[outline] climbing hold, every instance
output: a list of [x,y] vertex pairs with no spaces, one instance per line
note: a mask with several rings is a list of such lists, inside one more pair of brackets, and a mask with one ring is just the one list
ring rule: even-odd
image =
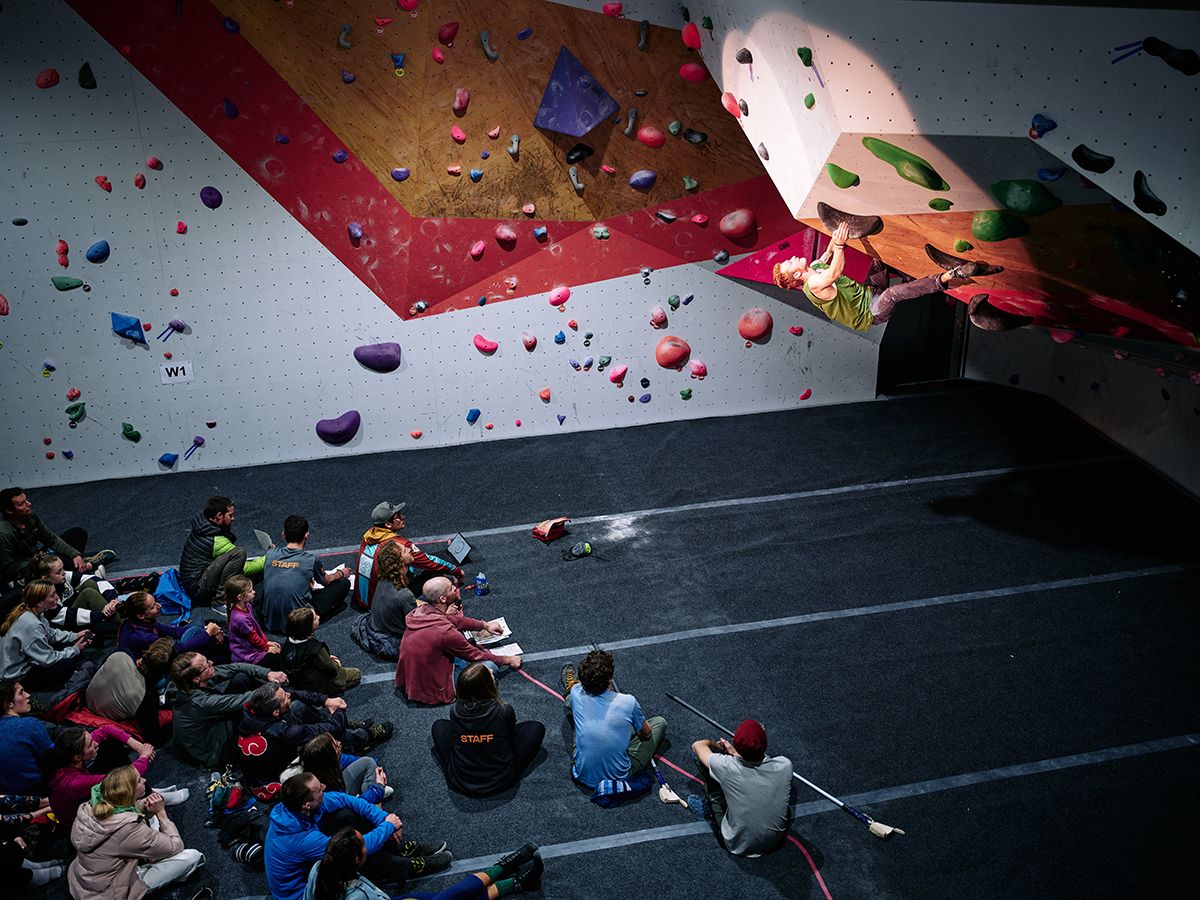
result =
[[480,43],[487,59],[491,61],[495,61],[499,59],[499,54],[490,46],[490,35],[487,30],[483,30],[479,34]]
[[158,459],[158,463],[168,468],[173,468],[176,464],[179,458],[179,454],[172,452],[164,452]]
[[551,396],[551,392],[550,388],[546,387],[541,390],[538,395],[541,400],[546,403],[550,402]]
[[14,217],[11,221],[14,226],[18,227],[22,227],[28,224],[28,219],[24,217]]
[[666,313],[661,306],[655,306],[651,311],[649,320],[652,327],[658,329],[666,326],[668,321]]
[[845,189],[856,186],[860,183],[860,179],[858,175],[832,163],[826,163],[825,168],[832,182],[839,188]]
[[692,396],[693,392],[691,388],[685,388],[680,390],[680,395],[681,399],[685,400],[690,400]]
[[578,322],[574,319],[569,319],[567,323],[568,327],[574,330],[578,330]]
[[616,366],[609,375],[609,381],[617,385],[621,386],[625,377],[628,372],[628,366],[624,365]]
[[678,71],[680,76],[685,80],[694,83],[700,83],[705,81],[708,76],[708,71],[704,65],[694,62],[687,62],[680,66]]
[[345,69],[343,69],[341,73],[341,78],[344,84],[351,84],[355,82],[356,78],[355,74]]
[[474,183],[478,183],[482,178],[484,174],[483,170],[477,168],[473,168],[468,172],[470,180]]
[[455,97],[452,106],[453,112],[457,115],[464,115],[469,105],[471,95],[469,90],[464,87],[457,87],[455,93]]
[[930,243],[926,243],[924,249],[929,259],[940,268],[947,270],[961,265],[973,263],[977,264],[978,271],[974,272],[974,276],[988,276],[998,274],[1004,271],[1004,267],[991,264],[984,260],[977,260],[973,261],[951,255],[940,251]]
[[678,309],[680,304],[680,299],[679,295],[670,295],[668,298],[668,305],[673,311]]
[[146,182],[146,178],[144,174],[139,172],[135,174],[133,181],[135,188],[140,190],[145,188]]
[[490,152],[486,150],[482,150],[480,156],[481,154],[481,159],[486,160],[490,157]]
[[736,61],[741,64],[748,65],[753,63],[753,56],[751,51],[744,47],[739,49],[735,55]]
[[1091,173],[1105,173],[1115,164],[1115,158],[1092,150],[1083,144],[1078,144],[1071,153],[1073,161],[1081,168]]
[[[738,99],[738,106],[742,116],[749,116],[748,104],[745,99]],[[808,105],[807,98],[806,99],[806,106]]]
[[554,335],[554,342],[560,345],[565,343],[566,337],[564,332],[561,330]]
[[694,294],[688,294],[682,299],[682,304],[687,305],[691,303],[694,298]]
[[223,17],[222,22],[222,26],[229,34],[236,34],[240,32],[240,24],[235,20],[229,17]]
[[475,424],[481,416],[481,410],[477,408],[470,408],[466,414],[466,421],[470,424]]
[[973,244],[963,239],[957,239],[952,247],[956,253],[961,253],[973,249]]
[[752,341],[761,339],[771,331],[773,324],[773,320],[769,312],[759,307],[754,307],[745,311],[740,318],[738,324],[738,332],[741,337],[747,340]]
[[135,343],[146,344],[145,331],[142,323],[138,318],[114,312],[110,313],[112,329],[114,333]]
[[347,49],[352,49],[353,43],[347,39],[352,30],[351,24],[341,24],[339,28],[339,35],[337,41],[338,46]]
[[534,215],[536,211],[536,207],[534,203],[527,203],[522,206],[521,211],[525,214],[529,216]]
[[1022,235],[1028,232],[1028,226],[1021,220],[1003,211],[995,210],[982,210],[975,213],[972,220],[971,231],[974,237],[980,240],[988,242],[995,242]]
[[607,366],[611,364],[612,358],[611,356],[603,355],[599,357],[598,364],[598,371],[603,371]]
[[570,366],[578,372],[581,368],[579,362],[574,359],[569,359],[568,361]]
[[764,143],[760,142],[759,143],[756,148],[759,156],[765,161],[769,160],[769,153]]
[[135,443],[141,440],[141,433],[135,429],[131,423],[123,422],[121,425],[122,433],[122,437]]
[[81,88],[87,90],[91,90],[97,88],[97,82],[89,62],[83,63],[78,72],[78,82]]
[[109,243],[105,240],[99,240],[92,244],[87,250],[85,255],[88,261],[97,264],[105,262],[109,258],[110,252],[110,248]]
[[549,294],[549,305],[557,307],[564,305],[572,295],[569,286],[562,285],[554,288]]
[[609,175],[613,175],[616,171],[615,167],[608,164],[602,164],[600,168],[602,172]]
[[449,21],[439,26],[436,35],[439,42],[447,47],[451,47],[460,27],[458,21]]
[[928,201],[928,206],[932,209],[939,211],[948,211],[953,205],[952,201],[944,198],[933,198]]
[[1053,120],[1041,114],[1035,114],[1032,119],[1029,131],[1029,137],[1035,140],[1039,139],[1049,132],[1057,127],[1057,123]]
[[394,342],[384,342],[373,344],[361,345],[355,348],[353,352],[354,358],[362,365],[376,372],[384,373],[393,371],[399,367],[401,360],[401,348],[399,344]]
[[406,53],[390,53],[390,57],[394,69],[403,69],[406,58]]
[[690,218],[690,221],[694,224],[702,227],[706,225],[710,218],[705,214],[697,213]]
[[1064,329],[1050,328],[1049,333],[1052,340],[1056,343],[1062,344],[1069,343],[1078,336],[1075,332]]
[[1165,215],[1168,209],[1166,204],[1152,192],[1149,186],[1146,174],[1140,168],[1134,175],[1134,198],[1136,207],[1143,212],[1159,216]]
[[70,401],[76,401],[81,395],[81,391],[76,387],[70,387],[66,393],[66,398]]
[[163,164],[161,160],[155,156],[151,156],[146,159],[146,166],[152,170],[159,171],[163,169]]
[[673,136],[679,137],[682,132],[683,127],[681,122],[678,120],[674,120],[668,124],[668,132]]
[[335,418],[319,420],[316,424],[316,433],[324,442],[334,445],[342,445],[353,439],[359,430],[361,423],[361,417],[358,411],[352,409]]
[[467,138],[466,133],[457,124],[450,129],[450,135],[455,142],[461,144],[465,142]]
[[655,360],[662,368],[680,369],[687,360],[690,354],[690,345],[683,339],[673,335],[666,335],[658,343],[655,350]]
[[507,151],[515,160],[519,155],[520,136],[516,134],[511,136],[510,145],[507,149]]
[[516,37],[518,40],[522,41],[526,40],[533,35],[534,31],[532,28],[527,27],[517,32]]
[[474,346],[482,353],[486,355],[492,354],[497,350],[499,345],[496,341],[489,340],[480,334],[476,334],[473,339]]
[[182,221],[177,221],[176,230],[177,234],[183,235],[187,233],[188,227],[186,223]]
[[1046,168],[1039,168],[1037,174],[1040,181],[1058,181],[1067,171],[1066,167],[1058,169]]
[[713,261],[719,264],[724,264],[728,262],[730,258],[729,251],[722,249],[715,254],[714,253]]
[[654,170],[640,169],[633,173],[629,179],[629,184],[633,189],[644,192],[649,191],[654,185],[657,179],[657,174]]
[[985,293],[974,295],[970,300],[968,306],[968,316],[973,325],[985,331],[1001,332],[1020,328],[1033,322],[1031,317],[1019,315],[997,308],[989,302],[989,295]]
[[364,232],[361,224],[354,222],[350,222],[347,226],[348,235],[351,241],[356,243],[363,238]]
[[76,424],[82,420],[86,414],[86,404],[81,401],[77,401],[69,404],[64,410],[71,424]]
[[604,240],[608,239],[610,235],[609,230],[605,225],[594,225],[592,231],[594,238],[600,240]]
[[727,91],[722,94],[721,99],[722,104],[726,111],[735,117],[740,119],[742,114],[741,109],[736,97],[732,93]]
[[53,68],[45,68],[38,73],[35,79],[36,86],[41,89],[47,89],[55,86],[59,83],[60,77],[58,71]]
[[112,193],[112,186],[107,176],[99,175],[94,178],[95,183],[103,190],[108,193]]
[[702,44],[699,29],[695,23],[688,22],[683,28],[681,32],[681,36],[683,44],[691,49],[699,50]]
[[818,202],[817,209],[818,217],[825,228],[832,234],[843,222],[849,226],[849,239],[858,239],[871,236],[880,232],[883,227],[883,220],[878,216],[861,216],[847,213],[822,202]]
[[481,258],[486,249],[486,245],[484,241],[480,240],[475,242],[470,249],[469,254],[473,259],[477,260]]
[[1038,181],[1023,179],[998,181],[991,186],[992,193],[1006,209],[1022,215],[1035,215],[1047,212],[1062,205],[1062,201]]
[[732,239],[738,239],[746,237],[753,233],[757,228],[757,222],[754,212],[748,208],[740,208],[726,214],[719,222],[719,230],[726,237]]
[[708,373],[706,364],[703,361],[694,359],[689,362],[689,372],[691,377],[701,380],[706,377]]
[[635,107],[630,107],[627,112],[627,124],[623,132],[627,136],[632,137],[634,134],[634,126],[638,113],[638,109]]
[[662,147],[666,141],[666,137],[661,130],[653,126],[646,125],[640,128],[637,132],[637,138],[642,144],[655,149]]
[[460,176],[462,171],[461,165],[452,165],[447,167],[447,174],[454,176]]
[[1161,59],[1173,68],[1188,76],[1192,76],[1200,73],[1200,55],[1194,50],[1177,48],[1155,37],[1151,36],[1143,39],[1141,49],[1150,55]]
[[410,437],[415,440],[419,440],[423,435],[423,431],[419,430],[411,430],[410,433]]
[[799,397],[799,401],[804,401],[808,399],[812,396],[812,392],[810,388],[806,388]]
[[579,181],[578,174],[578,168],[575,166],[570,166],[568,170],[570,180],[573,187],[577,193],[582,193],[585,187],[583,183]]
[[690,191],[695,190],[698,186],[698,182],[692,177],[685,175],[682,180],[685,190]]
[[862,143],[873,155],[892,166],[901,178],[928,189],[938,191],[950,190],[950,187],[930,163],[915,154],[875,137],[863,137]]
[[644,51],[647,47],[650,24],[648,20],[641,20],[639,23],[639,37],[637,45],[637,49]]
[[200,198],[202,203],[209,209],[217,209],[221,204],[223,199],[220,191],[213,186],[206,186],[200,190]]
[[239,114],[239,110],[236,104],[230,98],[226,97],[222,99],[222,106],[224,114],[227,118],[232,119],[236,118]]
[[797,53],[801,60],[803,65],[807,67],[811,67],[813,58],[811,49],[807,47],[797,47]]
[[674,222],[678,217],[672,212],[668,210],[659,210],[655,212],[655,216],[664,222],[669,223]]
[[557,417],[560,427],[565,421],[565,416],[561,414],[558,414]]
[[494,235],[497,242],[503,244],[511,244],[517,240],[517,232],[507,223],[502,223],[497,224],[494,230]]
[[45,458],[52,461],[55,457],[54,451],[47,451],[45,454]]
[[688,128],[690,129],[685,129],[683,136],[686,141],[695,144],[700,144],[705,142],[708,136],[707,133],[695,130]]
[[576,143],[568,152],[566,156],[566,162],[569,164],[575,164],[594,154],[594,149],[588,145],[583,143]]
[[652,396],[650,393],[645,393],[638,398],[639,402],[643,403],[643,404],[651,402]]
[[533,231],[535,239],[539,241],[543,241],[547,239],[548,234],[548,230],[546,226],[536,226]]
[[488,138],[495,140],[499,137],[501,130],[499,125],[498,125],[486,132]]
[[584,359],[582,366],[583,371],[589,371],[593,364],[593,358],[589,356]]
[[70,276],[52,276],[52,282],[55,288],[60,291],[66,291],[81,287],[84,283],[82,279],[77,278]]
[[408,179],[411,173],[409,169],[405,167],[400,167],[391,169],[391,177],[398,182],[402,182]]
[[445,54],[440,48],[436,46],[432,48],[431,56],[434,61],[439,64],[443,64],[445,61]]
[[792,335],[796,336],[800,336],[804,334],[804,330],[803,326],[789,326],[789,331]]

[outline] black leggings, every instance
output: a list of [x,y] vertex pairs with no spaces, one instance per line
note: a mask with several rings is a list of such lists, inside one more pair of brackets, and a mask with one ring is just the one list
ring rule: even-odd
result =
[[514,760],[512,770],[500,784],[485,793],[469,790],[451,780],[448,768],[454,745],[454,728],[449,720],[440,719],[433,722],[432,731],[434,752],[451,788],[469,796],[488,796],[506,790],[517,782],[539,752],[545,736],[545,726],[539,721],[517,722],[513,740]]

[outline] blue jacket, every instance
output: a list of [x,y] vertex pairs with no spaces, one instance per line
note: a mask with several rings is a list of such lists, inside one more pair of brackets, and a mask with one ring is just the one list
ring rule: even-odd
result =
[[376,826],[372,830],[363,834],[367,855],[376,853],[395,832],[383,811],[359,798],[338,792],[326,792],[322,805],[312,817],[298,816],[279,802],[272,810],[265,845],[265,864],[268,886],[274,900],[302,900],[310,868],[324,856],[330,838],[319,830],[319,823],[324,816],[342,808],[350,808]]

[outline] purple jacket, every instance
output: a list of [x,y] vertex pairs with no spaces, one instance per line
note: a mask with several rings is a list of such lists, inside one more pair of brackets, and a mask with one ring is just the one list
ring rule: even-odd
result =
[[[119,628],[117,638],[117,649],[130,653],[135,660],[139,659],[153,642],[162,637],[170,637],[176,641],[175,653],[200,650],[208,645],[211,639],[209,634],[200,626],[176,626],[157,621],[150,623],[131,618],[123,621]],[[190,631],[187,638],[183,637]]]

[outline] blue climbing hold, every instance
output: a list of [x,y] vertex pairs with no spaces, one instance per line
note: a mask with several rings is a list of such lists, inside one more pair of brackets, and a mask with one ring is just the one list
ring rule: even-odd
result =
[[1038,178],[1043,181],[1056,181],[1064,175],[1067,170],[1066,168],[1059,169],[1043,168],[1038,169]]
[[344,149],[340,148],[331,155],[334,162],[340,164],[345,162],[348,158],[348,152]]
[[403,68],[406,57],[406,53],[391,53],[390,56],[394,68]]
[[229,98],[225,97],[222,102],[224,115],[229,119],[233,119],[237,117],[239,113],[237,105]]
[[391,177],[398,182],[402,182],[409,178],[411,173],[409,169],[404,167],[397,168],[394,168],[391,172]]
[[470,408],[466,415],[466,421],[470,424],[474,424],[481,417],[481,411],[477,408]]
[[223,17],[222,24],[223,28],[230,34],[236,34],[240,32],[240,24],[235,20],[229,17]]
[[484,149],[481,153],[481,159],[486,160],[490,157],[490,152]]
[[483,175],[483,170],[479,169],[471,169],[469,172],[469,177],[472,182],[477,183],[482,179]]
[[559,53],[541,99],[534,123],[536,127],[580,137],[612,116],[619,108],[618,104],[598,81],[565,46],[561,46]]
[[535,226],[533,234],[538,241],[545,240],[548,234],[547,226]]
[[135,343],[146,344],[145,331],[139,318],[114,312],[110,314],[112,329],[114,333]]
[[290,142],[290,138],[285,134],[280,133],[275,136],[275,142],[278,144],[286,144]]
[[559,414],[558,413],[557,417],[559,424],[562,425],[565,421],[565,415]]
[[483,306],[487,303],[487,296],[480,296],[478,299],[478,305]]
[[657,179],[657,173],[651,170],[642,169],[633,173],[629,180],[629,185],[636,190],[641,191],[647,191],[654,186]]
[[86,252],[86,257],[88,261],[97,264],[105,262],[109,257],[110,253],[110,244],[105,240],[99,240],[90,246]]
[[169,468],[173,468],[176,464],[179,457],[179,453],[167,452],[161,455],[158,460],[160,464]]
[[560,331],[555,334],[554,339],[555,344],[564,344],[566,337],[564,332],[560,330]]
[[521,41],[527,40],[533,33],[533,29],[527,27],[517,32],[516,38]]
[[651,394],[647,393],[639,396],[639,402],[644,403],[649,403],[651,399]]
[[694,294],[688,294],[683,298],[682,303],[684,305],[688,305],[694,298]]

